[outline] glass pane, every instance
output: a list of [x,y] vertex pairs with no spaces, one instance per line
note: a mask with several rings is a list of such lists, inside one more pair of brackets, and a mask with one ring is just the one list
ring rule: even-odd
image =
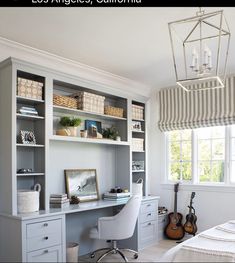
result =
[[172,141],[179,141],[180,139],[180,131],[170,131],[169,134],[169,140]]
[[224,162],[222,161],[218,161],[220,162],[212,162],[212,169],[211,182],[223,182],[224,180]]
[[211,140],[199,140],[198,145],[198,160],[211,160]]
[[176,163],[171,163],[170,166],[170,179],[176,181],[176,180],[180,180],[180,176],[181,164],[180,162],[174,162]]
[[182,160],[186,160],[191,161],[191,141],[183,141],[182,144],[182,157],[181,155]]
[[232,145],[231,143],[232,153],[232,157],[231,155],[232,160],[235,160],[235,139],[232,139]]
[[210,182],[211,173],[210,173],[211,171],[210,162],[199,162],[198,166],[198,170],[199,178],[200,182]]
[[181,133],[181,140],[190,140],[191,142],[191,130],[189,129],[187,130],[182,130]]
[[225,146],[225,142],[224,139],[217,139],[219,140],[215,139],[217,140],[212,140],[212,159],[215,160],[220,160],[224,159]]
[[203,128],[197,129],[198,140],[199,139],[210,139],[211,137],[211,132],[212,128],[210,127],[208,128]]
[[225,127],[223,126],[218,126],[210,128],[212,129],[212,138],[224,138],[225,136]]
[[182,167],[182,179],[188,181],[190,181],[192,178],[191,163],[192,162],[183,162],[181,163]]
[[231,182],[234,183],[235,183],[235,161],[232,161],[232,165],[231,169],[232,167],[231,172]]
[[170,160],[179,161],[180,159],[180,142],[171,142],[170,145]]

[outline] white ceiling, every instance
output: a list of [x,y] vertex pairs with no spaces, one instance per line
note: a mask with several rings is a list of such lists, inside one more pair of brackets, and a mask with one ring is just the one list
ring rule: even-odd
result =
[[[174,85],[175,80],[168,29],[168,22],[195,15],[199,8],[193,7],[178,8],[176,7],[155,7],[153,8],[0,8],[0,36],[67,58],[125,77],[150,86],[152,88],[159,88]],[[235,72],[235,8],[220,8],[205,8],[206,11],[217,10],[223,9],[230,28],[231,34],[230,56],[228,63],[228,72]]]

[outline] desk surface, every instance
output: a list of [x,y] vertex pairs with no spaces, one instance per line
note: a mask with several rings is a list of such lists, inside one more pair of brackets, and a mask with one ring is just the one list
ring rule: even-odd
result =
[[[103,200],[99,200],[97,201],[93,201],[81,203],[77,205],[70,205],[69,207],[61,209],[59,208],[55,208],[48,210],[41,210],[37,212],[31,213],[20,214],[14,215],[10,215],[1,213],[0,215],[2,216],[14,218],[22,220],[28,220],[47,216],[51,216],[68,214],[81,212],[98,209],[113,207],[126,204],[127,203],[126,199],[125,201],[117,201]],[[147,196],[142,198],[142,202],[144,202],[152,200],[157,200],[161,197],[157,196]]]

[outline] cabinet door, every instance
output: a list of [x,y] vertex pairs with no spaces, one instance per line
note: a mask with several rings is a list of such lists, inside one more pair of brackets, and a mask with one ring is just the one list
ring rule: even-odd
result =
[[151,221],[146,223],[140,224],[139,229],[139,243],[140,249],[141,249],[149,245],[151,245],[155,243],[158,239],[157,232],[157,221]]
[[56,247],[51,247],[46,249],[38,250],[33,252],[27,253],[27,262],[62,262],[62,250],[61,246],[54,246]]

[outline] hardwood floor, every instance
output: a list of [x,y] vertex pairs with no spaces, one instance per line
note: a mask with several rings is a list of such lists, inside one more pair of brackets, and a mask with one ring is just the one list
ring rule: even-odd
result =
[[[140,251],[138,259],[134,259],[132,254],[128,252],[124,252],[125,256],[127,257],[129,262],[159,262],[160,259],[163,254],[169,249],[173,247],[178,244],[174,241],[170,240],[162,240],[153,246],[151,246]],[[113,255],[109,255],[102,260],[101,262],[122,262],[122,257],[121,259],[120,255],[115,254],[111,254]],[[98,255],[93,259],[90,258],[88,254],[84,256],[79,258],[79,262],[95,262],[97,259],[99,255]]]

